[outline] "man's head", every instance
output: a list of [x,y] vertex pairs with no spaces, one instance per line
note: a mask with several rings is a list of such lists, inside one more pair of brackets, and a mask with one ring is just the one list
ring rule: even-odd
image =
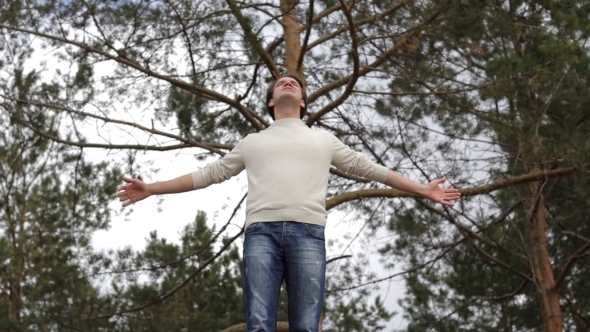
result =
[[299,110],[299,117],[302,119],[306,113],[307,109],[307,96],[304,85],[300,78],[293,74],[286,74],[271,83],[267,90],[266,102],[268,114],[275,120],[275,106],[284,107],[288,106],[293,107],[298,104]]

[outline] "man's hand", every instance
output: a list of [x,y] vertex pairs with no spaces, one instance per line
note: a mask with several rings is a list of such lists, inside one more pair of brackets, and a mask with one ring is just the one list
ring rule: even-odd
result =
[[453,206],[454,204],[452,201],[459,199],[461,195],[458,189],[446,189],[439,186],[446,181],[446,178],[441,178],[432,181],[426,185],[426,190],[424,194],[423,193],[424,197],[436,202],[449,206]]
[[117,188],[120,201],[123,202],[123,207],[125,207],[153,195],[180,193],[194,190],[193,186],[193,182],[191,174],[187,174],[171,180],[147,184],[138,179],[123,177],[123,179],[127,184],[122,185]]
[[446,189],[439,186],[446,181],[446,178],[442,178],[434,180],[427,184],[421,184],[410,180],[391,170],[389,170],[385,184],[397,189],[423,197],[444,205],[451,206],[455,205],[452,201],[459,199],[461,195],[458,189]]
[[123,177],[123,181],[128,183],[117,187],[119,199],[123,203],[122,206],[125,207],[130,205],[136,202],[144,199],[150,196],[151,194],[148,190],[146,184],[140,180],[131,178]]

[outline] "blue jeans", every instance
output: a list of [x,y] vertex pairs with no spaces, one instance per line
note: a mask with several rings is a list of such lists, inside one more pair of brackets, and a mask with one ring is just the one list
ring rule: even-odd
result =
[[286,222],[260,222],[249,225],[245,232],[245,237],[243,257],[243,294],[247,328],[247,332],[274,332],[276,328],[280,289],[282,281],[285,280],[288,294],[288,311],[290,332],[317,332],[324,299],[326,260],[324,227],[311,224],[284,221]]

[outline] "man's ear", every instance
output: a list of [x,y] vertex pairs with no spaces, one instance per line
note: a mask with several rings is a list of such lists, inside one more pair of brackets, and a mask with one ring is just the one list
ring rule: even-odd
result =
[[268,104],[269,107],[274,107],[275,106],[274,101],[275,100],[271,99]]
[[305,100],[302,99],[300,103],[300,107],[303,108],[305,108],[306,107]]

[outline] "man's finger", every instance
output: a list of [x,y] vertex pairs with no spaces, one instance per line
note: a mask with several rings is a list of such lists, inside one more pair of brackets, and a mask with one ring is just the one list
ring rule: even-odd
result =
[[446,180],[446,178],[444,177],[436,180],[437,182],[437,184],[441,184],[445,182]]
[[140,180],[136,179],[127,177],[122,177],[123,181],[129,183],[129,185],[127,186],[134,184],[135,184]]

